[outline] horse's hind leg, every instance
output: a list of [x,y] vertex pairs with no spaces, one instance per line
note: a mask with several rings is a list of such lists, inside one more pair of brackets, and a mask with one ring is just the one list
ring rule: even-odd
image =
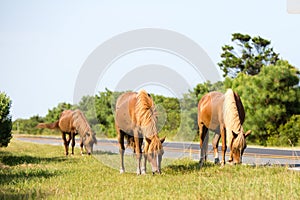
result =
[[202,167],[204,162],[207,160],[207,156],[208,142],[208,138],[209,138],[207,134],[208,133],[208,129],[207,128],[204,124],[200,123],[199,126],[200,145],[200,151],[201,149],[200,155],[200,159],[199,163],[200,167]]
[[69,144],[66,138],[66,134],[64,131],[62,134],[62,138],[64,143],[65,150],[65,154],[67,157],[68,153],[68,146]]
[[217,133],[215,133],[212,141],[212,144],[214,152],[214,162],[215,164],[219,164],[220,162],[218,152],[218,146],[220,138],[220,136],[221,136],[219,132]]

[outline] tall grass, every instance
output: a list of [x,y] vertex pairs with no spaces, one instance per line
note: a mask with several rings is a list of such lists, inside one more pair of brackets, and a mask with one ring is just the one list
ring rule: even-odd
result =
[[[138,176],[133,173],[120,174],[117,169],[111,168],[102,163],[103,159],[107,159],[113,162],[119,163],[119,156],[108,154],[101,154],[94,156],[80,156],[79,148],[75,150],[75,156],[64,157],[63,152],[63,147],[34,144],[13,140],[8,148],[0,149],[0,199],[299,199],[300,195],[300,173],[291,171],[284,167],[262,167],[238,166],[226,166],[222,168],[209,163],[201,169],[198,168],[197,162],[187,159],[174,160],[166,159],[163,160],[164,164],[162,175],[153,175]],[[126,161],[132,158],[125,158]]]

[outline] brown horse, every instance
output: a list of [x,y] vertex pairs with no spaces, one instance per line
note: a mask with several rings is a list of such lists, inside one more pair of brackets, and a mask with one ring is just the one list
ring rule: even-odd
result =
[[[64,142],[65,152],[66,155],[68,155],[68,147],[70,143],[71,139],[72,141],[72,155],[74,154],[75,138],[75,134],[76,136],[79,132],[80,138],[81,155],[82,153],[83,155],[83,147],[84,145],[86,151],[89,155],[92,153],[93,149],[93,144],[97,142],[95,134],[90,127],[83,113],[78,109],[74,110],[66,110],[61,113],[59,120],[53,123],[45,124],[47,123],[41,123],[37,125],[37,129],[38,128],[59,129],[62,133],[62,138]],[[67,140],[66,135],[68,135],[68,139]]]
[[[158,135],[157,126],[157,116],[154,103],[151,97],[145,90],[142,90],[138,93],[132,92],[128,92],[121,95],[117,100],[116,107],[115,120],[115,124],[118,136],[119,150],[121,157],[121,166],[120,173],[125,173],[124,162],[124,153],[125,149],[124,142],[124,137],[128,138],[127,139],[127,145],[133,147],[137,160],[137,174],[146,174],[146,158],[150,162],[152,169],[152,173],[161,173],[161,166],[162,156],[164,152],[162,144],[164,142],[165,138],[160,139]],[[143,154],[144,158],[143,166],[141,168],[142,150],[142,146],[144,137],[145,139],[144,150]]]
[[207,159],[208,137],[207,133],[209,129],[215,132],[214,138],[212,143],[214,152],[215,163],[219,163],[218,148],[218,144],[221,136],[222,140],[222,159],[221,164],[224,165],[225,163],[225,155],[227,147],[226,142],[226,136],[227,138],[227,143],[230,148],[229,162],[233,162],[234,164],[242,162],[242,156],[244,151],[246,147],[246,138],[251,132],[249,129],[245,134],[242,125],[245,118],[245,113],[243,105],[241,100],[237,93],[234,92],[229,88],[225,94],[218,92],[211,92],[203,96],[198,105],[198,121],[200,140],[200,145],[201,151],[199,164],[202,166],[204,161]]

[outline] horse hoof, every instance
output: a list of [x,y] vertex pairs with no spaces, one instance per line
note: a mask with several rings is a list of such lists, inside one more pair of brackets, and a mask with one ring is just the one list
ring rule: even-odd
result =
[[144,170],[142,170],[141,174],[144,175],[146,175],[146,171]]
[[120,174],[122,174],[126,171],[124,169],[120,169]]
[[222,161],[221,163],[221,167],[222,169],[225,165],[225,162]]
[[219,158],[215,158],[214,163],[215,164],[220,164],[220,162]]
[[199,163],[199,167],[202,168],[204,163],[204,160],[202,159],[200,159]]

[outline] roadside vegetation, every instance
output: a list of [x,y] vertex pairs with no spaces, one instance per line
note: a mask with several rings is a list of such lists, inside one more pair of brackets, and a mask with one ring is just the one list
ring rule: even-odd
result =
[[[230,43],[222,46],[221,60],[218,64],[223,73],[224,80],[214,83],[207,82],[201,83],[185,94],[180,99],[152,94],[155,104],[158,106],[160,134],[162,136],[167,136],[167,140],[186,141],[199,141],[198,135],[197,116],[197,104],[203,95],[213,90],[225,92],[227,88],[231,88],[239,94],[245,107],[246,115],[244,126],[244,130],[252,129],[252,134],[247,138],[247,142],[251,144],[267,146],[299,146],[300,130],[300,103],[299,70],[287,61],[280,57],[280,54],[274,51],[269,40],[256,36],[252,37],[246,34],[237,33],[233,33]],[[78,104],[74,105],[64,102],[59,103],[56,107],[49,109],[46,116],[35,115],[27,119],[16,119],[13,123],[13,132],[27,134],[60,134],[57,131],[37,129],[34,127],[41,122],[52,122],[57,121],[62,110],[79,108],[84,112],[92,128],[96,133],[98,137],[105,137],[112,138],[116,137],[116,133],[114,125],[114,106],[117,98],[121,92],[117,92],[106,89],[106,91],[101,91],[94,96],[84,96]]]
[[[298,199],[300,195],[300,176],[299,172],[289,170],[285,167],[267,166],[258,166],[254,167],[241,165],[237,166],[226,166],[222,168],[209,163],[201,169],[198,168],[198,162],[189,159],[169,160],[163,160],[164,164],[161,175],[154,175],[138,176],[134,173],[126,173],[121,175],[118,170],[108,167],[96,156],[80,156],[79,149],[75,148],[75,156],[64,157],[60,146],[43,145],[23,142],[13,139],[10,144],[6,149],[0,149],[0,199]],[[119,164],[119,156],[113,156],[109,159],[116,159],[115,162]],[[112,156],[104,153],[100,156]]]

